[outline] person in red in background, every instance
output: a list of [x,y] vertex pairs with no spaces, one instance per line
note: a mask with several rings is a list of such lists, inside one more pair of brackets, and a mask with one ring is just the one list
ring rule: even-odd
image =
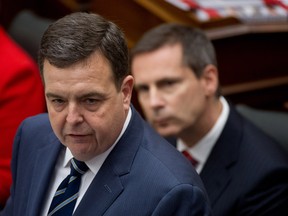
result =
[[33,115],[46,111],[46,107],[45,102],[42,82],[40,76],[39,71],[36,64],[29,55],[25,53],[26,52],[10,38],[4,29],[0,25],[0,209],[4,207],[7,198],[9,197],[11,181],[12,181],[10,170],[10,163],[14,136],[19,125],[22,120],[27,117]]

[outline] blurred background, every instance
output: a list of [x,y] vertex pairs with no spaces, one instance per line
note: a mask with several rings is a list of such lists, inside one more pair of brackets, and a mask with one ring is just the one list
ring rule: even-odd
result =
[[[144,32],[155,26],[165,22],[176,22],[196,26],[204,30],[215,46],[217,54],[223,95],[235,104],[244,104],[254,108],[288,112],[288,21],[288,1],[272,0],[255,0],[251,1],[243,0],[203,0],[199,1],[191,0],[69,0],[0,0],[0,22],[14,40],[22,46],[36,61],[38,47],[42,34],[51,22],[69,13],[76,11],[90,11],[98,13],[118,24],[125,32],[129,47],[132,47]],[[133,99],[134,105],[140,110],[135,93]]]

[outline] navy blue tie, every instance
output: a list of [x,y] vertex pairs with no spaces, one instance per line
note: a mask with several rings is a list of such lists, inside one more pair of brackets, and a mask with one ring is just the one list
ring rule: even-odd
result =
[[71,161],[70,170],[71,168],[70,174],[62,181],[57,190],[54,196],[48,212],[48,216],[71,216],[73,212],[78,196],[78,193],[81,181],[81,177],[88,169],[87,165],[83,162],[79,161],[74,158]]

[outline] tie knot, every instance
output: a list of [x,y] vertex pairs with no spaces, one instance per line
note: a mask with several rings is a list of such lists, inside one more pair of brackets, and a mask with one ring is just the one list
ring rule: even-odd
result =
[[71,164],[70,169],[71,167],[71,171],[70,175],[75,176],[80,176],[82,175],[89,169],[85,162],[79,161],[74,158],[71,159]]

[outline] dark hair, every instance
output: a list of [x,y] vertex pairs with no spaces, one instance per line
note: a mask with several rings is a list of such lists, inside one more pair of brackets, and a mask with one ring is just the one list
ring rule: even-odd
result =
[[216,54],[213,46],[211,42],[201,30],[193,27],[174,23],[166,23],[152,29],[146,33],[141,38],[131,51],[131,60],[138,54],[154,51],[166,45],[173,45],[178,43],[182,46],[183,50],[183,64],[186,65],[192,69],[197,77],[200,77],[204,68],[209,64],[217,65]]
[[64,68],[78,62],[86,59],[93,53],[97,51],[104,55],[110,64],[113,72],[116,88],[119,89],[123,80],[129,73],[129,61],[128,48],[126,43],[124,34],[117,25],[101,16],[93,13],[80,12],[76,12],[62,18],[50,25],[45,32],[41,40],[38,59],[41,74],[43,78],[43,69],[44,59],[48,60],[50,64],[59,68]]

